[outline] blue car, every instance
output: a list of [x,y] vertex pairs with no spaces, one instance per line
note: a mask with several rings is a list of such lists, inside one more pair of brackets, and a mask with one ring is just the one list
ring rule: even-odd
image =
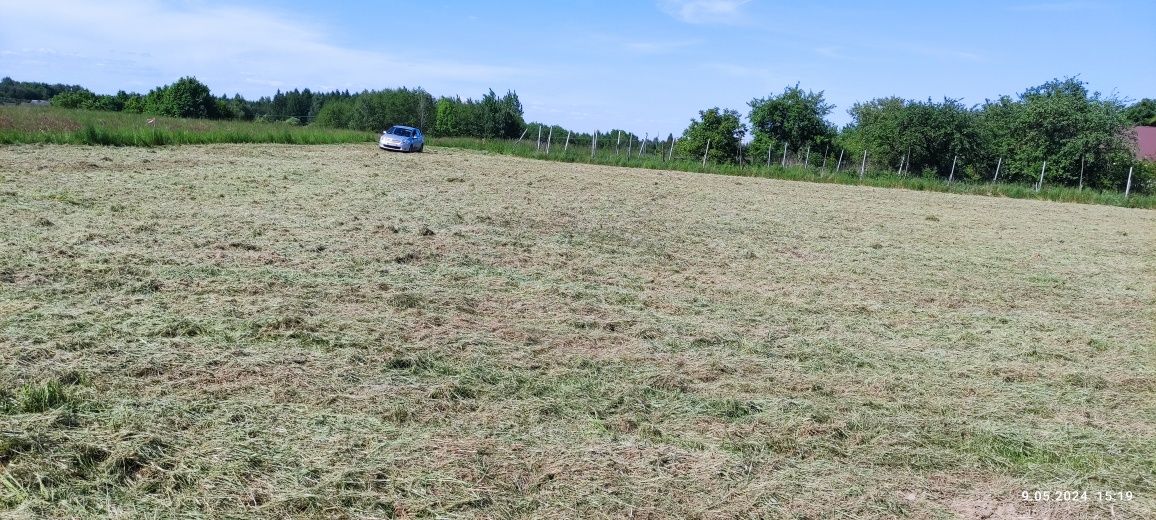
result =
[[424,148],[424,137],[420,129],[404,126],[397,125],[391,127],[383,133],[379,141],[379,148],[386,150],[396,150],[406,152],[416,151],[417,152],[422,152]]

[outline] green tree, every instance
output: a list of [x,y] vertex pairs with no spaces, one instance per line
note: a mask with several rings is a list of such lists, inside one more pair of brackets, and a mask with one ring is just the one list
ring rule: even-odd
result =
[[334,128],[354,128],[351,124],[351,119],[353,111],[354,103],[353,99],[331,99],[322,106],[312,124],[320,126]]
[[98,95],[86,89],[62,91],[51,99],[52,105],[64,108],[109,111],[121,111],[124,107],[126,95],[123,91],[116,96],[104,95]]
[[866,150],[873,163],[879,166],[943,177],[952,176],[952,166],[960,159],[953,175],[957,178],[980,175],[974,165],[986,157],[975,113],[957,100],[947,98],[939,103],[928,100],[924,102],[905,100],[893,96],[856,104],[848,111],[854,121],[845,131],[851,138],[844,141],[854,142],[858,153]]
[[517,138],[525,129],[525,124],[523,116],[523,107],[517,95],[514,91],[507,91],[500,101],[502,117],[500,119],[500,130],[503,137],[508,138]]
[[40,82],[30,82],[16,81],[9,77],[5,77],[0,80],[0,98],[8,98],[18,100],[51,100],[61,93],[88,90],[78,85],[49,84]]
[[1156,126],[1156,99],[1145,98],[1127,108],[1125,112],[1125,116],[1129,123],[1138,126]]
[[855,104],[847,111],[853,120],[843,132],[840,139],[845,147],[857,157],[863,152],[867,152],[873,164],[898,165],[905,151],[917,141],[919,137],[903,131],[904,112],[908,102],[903,99],[892,96]]
[[355,96],[353,100],[348,122],[348,126],[352,129],[379,132],[383,131],[386,127],[385,119],[378,94],[367,91]]
[[123,108],[124,112],[141,114],[146,112],[145,98],[144,96],[137,94],[126,98]]
[[245,100],[240,94],[235,94],[233,98],[229,99],[222,99],[227,107],[228,112],[232,118],[248,121],[254,120],[254,113],[250,103]]
[[92,105],[96,102],[96,95],[90,91],[85,90],[68,91],[62,92],[54,96],[51,100],[51,104],[58,107],[72,109],[90,109]]
[[[716,162],[737,162],[740,144],[747,131],[747,127],[741,122],[740,115],[737,111],[729,109],[724,110],[715,107],[699,112],[699,118],[691,120],[690,124],[684,131],[676,147],[679,155],[694,158],[701,158],[705,153],[709,160]],[[709,140],[709,152],[707,150]]]
[[[411,90],[406,88],[377,91],[365,91],[350,98],[352,105],[348,120],[348,128],[379,132],[392,125],[414,126],[426,130],[427,123],[434,123],[436,104],[431,95],[421,89]],[[325,112],[324,105],[321,112]]]
[[485,138],[517,138],[525,128],[525,123],[523,119],[523,108],[516,94],[512,91],[499,98],[491,88],[477,105],[477,114],[478,118],[475,136]]
[[823,92],[803,91],[797,84],[792,87],[786,87],[781,94],[755,99],[749,102],[750,110],[749,119],[754,137],[751,153],[761,155],[766,153],[767,147],[774,146],[778,143],[787,143],[791,150],[800,150],[809,145],[814,146],[829,143],[836,130],[825,119],[835,107],[825,101]]
[[1043,163],[1047,161],[1047,181],[1072,186],[1087,186],[1104,189],[1118,189],[1124,186],[1128,164],[1133,160],[1127,120],[1122,102],[1114,98],[1104,98],[1098,93],[1089,93],[1084,83],[1075,78],[1053,80],[1025,91],[1014,101],[1007,97],[984,104],[980,116],[985,135],[992,139],[986,145],[992,155],[1002,158],[1008,181],[1035,182]]
[[441,136],[458,136],[463,135],[463,127],[460,115],[462,102],[457,98],[449,98],[443,97],[437,101],[434,131],[434,135]]
[[220,116],[216,99],[212,96],[208,87],[193,77],[183,77],[173,84],[155,88],[147,94],[144,101],[145,112],[164,116],[188,118],[216,118]]

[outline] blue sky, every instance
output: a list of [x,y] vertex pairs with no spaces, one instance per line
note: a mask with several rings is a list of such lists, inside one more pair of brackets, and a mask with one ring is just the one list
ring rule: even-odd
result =
[[715,106],[747,112],[750,99],[778,93],[789,84],[824,93],[837,107],[829,119],[838,124],[850,122],[846,112],[854,102],[892,95],[917,99],[952,97],[971,105],[1060,77],[1079,75],[1094,90],[1131,100],[1156,96],[1156,2],[1145,0],[868,1],[693,0],[457,2],[453,1],[371,2],[156,0],[59,1],[39,3],[0,0],[0,75],[22,80],[83,85],[99,93],[142,92],[192,74],[218,94],[240,94],[250,99],[294,88],[359,90],[419,86],[434,94],[479,98],[488,89],[517,91],[530,121],[552,122],[581,131],[617,128],[652,134],[680,133],[699,110]]

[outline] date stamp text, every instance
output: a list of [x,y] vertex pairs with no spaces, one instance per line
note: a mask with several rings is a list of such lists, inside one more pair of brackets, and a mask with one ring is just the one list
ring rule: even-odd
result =
[[1136,496],[1133,491],[1109,490],[1098,490],[1094,491],[1084,490],[1072,490],[1056,489],[1054,490],[1024,490],[1020,492],[1020,497],[1023,501],[1030,502],[1128,502],[1135,500]]

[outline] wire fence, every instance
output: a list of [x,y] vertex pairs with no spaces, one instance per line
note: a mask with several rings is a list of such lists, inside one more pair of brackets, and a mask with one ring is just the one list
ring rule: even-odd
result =
[[682,141],[672,136],[662,139],[637,139],[625,132],[582,134],[564,131],[551,133],[544,125],[539,139],[536,128],[529,129],[516,139],[432,138],[430,144],[474,149],[553,161],[575,162],[643,168],[874,186],[1039,199],[1116,205],[1132,207],[1156,208],[1156,196],[1149,195],[1151,186],[1141,190],[1129,170],[1128,180],[1116,189],[1082,189],[1048,182],[1048,166],[1037,172],[1034,183],[1008,182],[1005,160],[998,160],[1000,167],[987,170],[972,167],[967,176],[963,171],[965,162],[962,157],[956,159],[946,177],[929,176],[924,172],[910,172],[905,160],[903,166],[883,164],[873,159],[870,153],[829,146],[818,152],[813,150],[785,151],[782,144],[761,148],[754,155],[749,142],[740,147],[741,153],[718,161],[706,150],[693,154],[678,145]]
[[[895,165],[881,162],[866,151],[855,151],[829,144],[820,148],[808,146],[793,151],[786,143],[773,143],[755,147],[752,143],[728,144],[726,158],[712,153],[709,140],[705,148],[691,153],[679,146],[680,138],[669,135],[665,138],[651,138],[647,133],[640,138],[634,134],[623,131],[584,133],[580,134],[537,125],[528,128],[512,145],[518,148],[518,155],[532,154],[546,158],[552,157],[572,161],[588,158],[592,162],[622,163],[629,159],[653,162],[698,162],[704,167],[724,164],[739,170],[780,169],[800,169],[818,175],[851,175],[859,178],[889,176],[901,178],[937,180],[948,183],[992,183],[1031,180],[1030,188],[1037,192],[1049,185],[1053,175],[1072,172],[1058,172],[1046,160],[1038,163],[1036,172],[1022,171],[1010,172],[1005,158],[997,157],[989,164],[958,155],[949,156],[950,168],[945,172],[935,169],[911,171],[911,153],[904,154]],[[1138,179],[1135,165],[1127,164],[1112,172],[1112,188],[1129,198],[1134,192],[1147,193],[1152,191],[1151,180],[1145,175]],[[1081,191],[1085,189],[1084,171],[1081,167],[1076,186],[1063,186]]]

